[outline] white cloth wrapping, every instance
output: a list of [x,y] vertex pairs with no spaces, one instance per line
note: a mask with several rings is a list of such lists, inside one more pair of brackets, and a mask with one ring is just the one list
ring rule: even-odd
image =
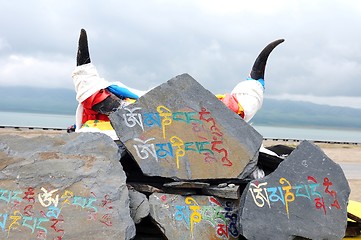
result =
[[94,65],[90,63],[85,65],[77,66],[75,69],[72,73],[72,77],[76,93],[76,98],[79,103],[81,103],[89,97],[98,91],[98,90],[106,88],[111,85],[110,84],[110,83],[104,79],[99,77],[98,73]]
[[85,128],[81,130],[82,124],[83,107],[81,103],[99,90],[106,88],[111,85],[117,85],[128,89],[140,97],[140,96],[144,95],[147,91],[143,91],[131,88],[118,81],[119,82],[107,82],[104,78],[100,78],[95,66],[91,63],[83,65],[79,66],[78,65],[72,73],[72,77],[76,93],[76,98],[78,102],[78,106],[76,112],[76,132],[85,132],[83,131],[92,132],[103,132],[111,137],[115,140],[119,140],[118,139],[114,131],[110,132],[101,131],[96,129]]
[[245,80],[236,85],[234,89],[232,90],[231,94],[234,94],[237,100],[243,108],[244,110],[244,119],[247,123],[248,122],[252,119],[257,112],[262,106],[263,102],[263,97],[264,89],[262,85],[259,81],[255,80]]

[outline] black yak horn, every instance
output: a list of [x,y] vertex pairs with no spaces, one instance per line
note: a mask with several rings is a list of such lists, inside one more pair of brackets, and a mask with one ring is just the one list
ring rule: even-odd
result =
[[77,66],[78,66],[89,63],[91,62],[89,53],[87,36],[86,31],[83,29],[81,29],[78,46],[77,57]]
[[256,80],[260,79],[264,79],[265,68],[267,60],[269,55],[276,46],[285,41],[283,40],[285,39],[279,39],[269,44],[264,48],[255,61],[255,62],[252,68],[250,75],[251,78]]

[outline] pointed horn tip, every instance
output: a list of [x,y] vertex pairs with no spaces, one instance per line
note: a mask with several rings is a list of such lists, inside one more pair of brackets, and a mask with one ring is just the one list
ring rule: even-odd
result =
[[284,42],[286,40],[284,39],[280,39],[276,40],[269,44],[272,45],[276,45],[276,46]]
[[250,75],[252,79],[256,79],[257,80],[262,78],[263,79],[264,79],[264,75],[266,63],[269,55],[272,51],[275,48],[281,43],[285,41],[284,39],[278,39],[268,44],[262,51],[258,56],[252,68]]
[[79,38],[78,42],[77,59],[77,66],[78,66],[89,63],[91,62],[89,52],[88,45],[88,41],[86,31],[83,29],[81,29]]
[[88,35],[87,34],[85,30],[83,29],[81,29],[80,34],[82,36],[86,35],[84,36]]

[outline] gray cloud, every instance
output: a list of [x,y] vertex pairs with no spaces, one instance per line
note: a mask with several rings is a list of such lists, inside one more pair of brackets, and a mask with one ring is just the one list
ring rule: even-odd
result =
[[236,1],[192,0],[178,1],[150,0],[92,2],[88,1],[10,1],[0,0],[0,86],[12,85],[72,88],[71,72],[75,64],[75,56],[80,29],[85,28],[88,33],[91,57],[102,76],[110,80],[119,80],[130,86],[141,89],[148,89],[186,71],[204,86],[216,94],[230,91],[237,82],[246,78],[258,53],[271,41],[282,38],[287,40],[272,52],[266,70],[266,93],[271,96],[302,95],[315,102],[320,97],[339,97],[339,101],[360,97],[361,87],[357,82],[361,75],[361,44],[358,40],[360,35],[357,28],[361,23],[361,4],[358,0],[349,1],[337,0],[303,1],[299,0],[253,1]]

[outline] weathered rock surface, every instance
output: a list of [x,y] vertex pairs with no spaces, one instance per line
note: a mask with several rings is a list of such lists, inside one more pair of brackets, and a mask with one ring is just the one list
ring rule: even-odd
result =
[[236,114],[230,110],[210,92],[204,88],[189,75],[184,74],[174,78],[152,90],[140,98],[137,102],[117,111],[110,115],[110,120],[120,139],[137,162],[144,173],[149,176],[157,176],[188,180],[201,179],[233,178],[244,177],[250,173],[256,163],[259,148],[262,142],[262,136]]
[[128,188],[127,190],[125,175],[119,162],[119,154],[117,145],[107,136],[103,134],[88,133],[78,134],[64,134],[51,137],[44,136],[29,138],[8,135],[0,137],[0,230],[0,239],[131,239],[135,234],[135,226],[130,216],[129,209]]
[[129,206],[130,208],[130,215],[134,222],[136,224],[140,223],[142,219],[148,216],[149,214],[149,202],[147,197],[143,194],[135,190],[132,186],[128,186],[130,202]]
[[158,225],[168,239],[176,240],[177,239],[183,240],[188,239],[238,239],[239,233],[239,223],[238,218],[239,200],[226,200],[209,196],[203,196],[199,195],[195,196],[184,196],[160,193],[154,193],[149,197],[150,209],[150,215]]
[[228,185],[224,187],[217,187],[215,186],[202,189],[202,192],[208,195],[211,195],[223,198],[232,199],[239,199],[240,197],[240,187],[237,185]]
[[310,239],[341,239],[344,237],[347,221],[347,206],[350,189],[347,181],[341,167],[330,159],[316,146],[310,142],[304,141],[281,163],[275,171],[262,180],[250,182],[243,193],[241,200],[243,207],[240,213],[241,233],[248,239],[293,239],[293,236],[298,236]]
[[189,188],[200,189],[205,188],[210,186],[210,184],[209,183],[197,182],[170,182],[172,183],[167,183],[163,185],[164,187],[179,188]]

